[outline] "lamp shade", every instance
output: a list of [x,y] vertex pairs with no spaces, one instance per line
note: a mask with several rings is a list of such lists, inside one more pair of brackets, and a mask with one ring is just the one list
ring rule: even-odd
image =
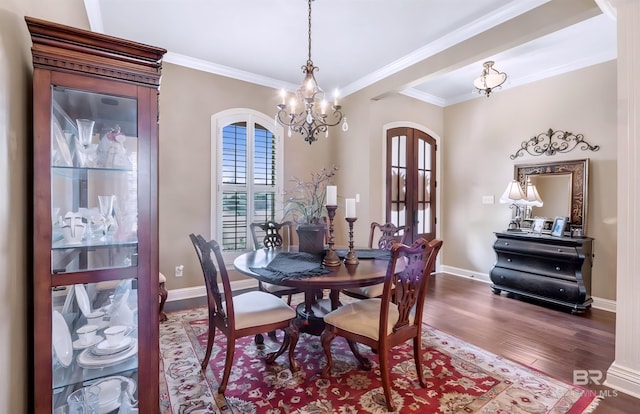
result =
[[499,201],[503,204],[512,204],[517,202],[521,200],[525,200],[526,198],[518,181],[512,180],[508,185],[504,192],[501,196]]
[[525,199],[526,200],[525,205],[535,207],[542,207],[543,203],[535,185],[527,178],[526,192]]

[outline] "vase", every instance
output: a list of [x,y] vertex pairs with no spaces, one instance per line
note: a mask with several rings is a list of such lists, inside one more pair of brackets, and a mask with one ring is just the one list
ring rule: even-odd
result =
[[298,224],[296,231],[298,235],[299,247],[299,251],[314,254],[322,254],[324,250],[325,234],[325,224]]

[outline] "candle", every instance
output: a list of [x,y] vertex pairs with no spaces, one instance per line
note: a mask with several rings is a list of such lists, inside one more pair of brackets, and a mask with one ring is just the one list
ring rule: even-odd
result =
[[338,99],[339,93],[338,89],[335,89],[334,94],[334,106],[337,106],[338,104]]
[[284,106],[286,98],[286,93],[285,89],[281,89],[280,91],[280,95],[282,99],[282,103]]
[[346,200],[345,217],[348,218],[356,218],[356,203],[355,198],[347,198]]
[[337,186],[327,186],[326,189],[326,205],[334,206],[337,205]]

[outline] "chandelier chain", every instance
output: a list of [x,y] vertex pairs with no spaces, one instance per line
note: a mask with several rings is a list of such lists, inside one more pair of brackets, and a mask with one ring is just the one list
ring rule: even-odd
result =
[[312,18],[311,7],[312,0],[308,0],[308,62],[311,62],[311,32]]

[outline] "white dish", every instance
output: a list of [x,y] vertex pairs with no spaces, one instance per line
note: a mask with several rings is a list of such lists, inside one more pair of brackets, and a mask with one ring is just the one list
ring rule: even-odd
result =
[[73,357],[72,340],[70,332],[66,322],[63,317],[59,312],[54,310],[52,317],[52,338],[54,353],[62,366],[67,367],[71,364]]
[[77,301],[79,307],[84,316],[87,317],[91,312],[91,307],[89,298],[84,285],[80,284],[76,284],[74,290],[75,290],[75,294]]
[[101,368],[113,365],[123,361],[137,354],[138,349],[136,341],[128,350],[112,355],[105,356],[95,355],[90,348],[82,351],[77,358],[78,365],[84,368]]
[[102,355],[100,356],[111,355],[117,353],[126,349],[131,345],[134,339],[130,337],[125,337],[120,343],[114,346],[110,345],[106,340],[100,342],[96,345],[92,351],[96,355]]
[[120,403],[119,399],[121,391],[121,384],[126,382],[128,385],[128,390],[130,395],[134,394],[136,387],[136,383],[132,379],[121,376],[112,376],[103,379],[93,384],[94,385],[100,387],[98,414],[106,414],[116,410],[120,407]]
[[85,343],[80,340],[80,339],[73,341],[73,349],[78,350],[87,348],[97,344],[103,341],[104,339],[105,338],[99,335],[96,335],[89,343]]

